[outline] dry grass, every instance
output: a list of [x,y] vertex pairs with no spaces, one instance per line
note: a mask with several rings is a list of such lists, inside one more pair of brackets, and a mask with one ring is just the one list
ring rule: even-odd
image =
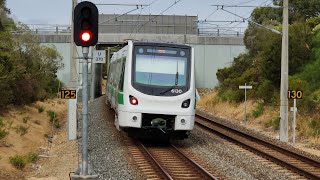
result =
[[[278,138],[278,134],[279,122],[278,118],[279,116],[279,107],[265,106],[262,108],[259,102],[255,102],[248,99],[246,108],[247,116],[247,128],[257,129],[273,137]],[[216,91],[206,91],[209,93],[202,93],[201,100],[197,103],[197,107],[203,109],[212,113],[220,117],[232,120],[240,124],[243,124],[244,114],[244,103],[232,103],[220,100],[218,96]],[[296,137],[298,143],[304,143],[303,147],[309,147],[318,148],[318,153],[315,154],[320,155],[320,116],[319,112],[312,114],[301,114],[300,115],[298,111],[297,122],[297,139]],[[289,120],[289,126],[291,123]]]
[[0,155],[3,159],[0,159],[0,170],[6,172],[10,172],[14,170],[13,166],[10,163],[9,158],[17,154],[24,154],[22,153],[38,150],[40,146],[47,144],[47,139],[42,135],[47,134],[51,134],[52,126],[50,122],[50,117],[48,117],[46,113],[39,113],[39,107],[43,107],[44,110],[53,111],[57,112],[59,115],[59,119],[61,124],[65,124],[66,118],[65,120],[67,105],[67,101],[56,99],[52,99],[42,102],[38,102],[32,105],[20,107],[10,106],[6,112],[2,114],[2,118],[6,129],[9,133],[5,138],[0,141]]

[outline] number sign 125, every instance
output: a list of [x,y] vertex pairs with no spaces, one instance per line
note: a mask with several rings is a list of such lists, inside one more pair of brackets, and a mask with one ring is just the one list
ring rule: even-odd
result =
[[76,99],[76,90],[61,90],[61,98],[64,99]]

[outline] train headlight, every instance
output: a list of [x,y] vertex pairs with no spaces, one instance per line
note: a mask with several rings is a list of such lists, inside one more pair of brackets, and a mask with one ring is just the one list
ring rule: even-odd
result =
[[190,104],[190,99],[186,99],[188,100],[183,101],[181,107],[184,108],[188,108]]
[[134,105],[138,105],[138,99],[135,97],[130,95],[129,97],[130,101],[131,104]]
[[181,124],[186,124],[186,120],[184,119],[179,120],[181,121]]

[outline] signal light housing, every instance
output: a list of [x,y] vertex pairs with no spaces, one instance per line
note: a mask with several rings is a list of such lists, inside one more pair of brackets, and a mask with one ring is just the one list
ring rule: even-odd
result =
[[98,41],[98,11],[97,7],[91,2],[85,1],[80,3],[75,7],[74,12],[74,17],[73,21],[74,25],[74,41],[77,46],[87,47],[96,45]]

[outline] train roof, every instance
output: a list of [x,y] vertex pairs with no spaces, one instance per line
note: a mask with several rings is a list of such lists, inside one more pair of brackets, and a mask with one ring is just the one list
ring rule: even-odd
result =
[[148,45],[163,46],[169,46],[167,45],[171,46],[186,47],[191,47],[188,45],[177,43],[169,42],[165,42],[149,41],[133,41],[133,43],[132,41],[133,45]]
[[135,41],[129,40],[127,43],[127,45],[118,51],[114,53],[111,59],[111,61],[115,61],[113,60],[118,59],[118,56],[122,56],[128,49],[128,44],[132,43],[134,45],[143,45],[160,46],[174,46],[182,48],[190,48],[191,46],[189,45],[177,43],[167,42],[150,41]]

